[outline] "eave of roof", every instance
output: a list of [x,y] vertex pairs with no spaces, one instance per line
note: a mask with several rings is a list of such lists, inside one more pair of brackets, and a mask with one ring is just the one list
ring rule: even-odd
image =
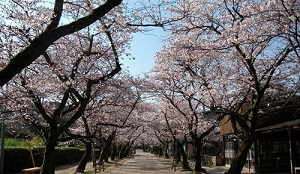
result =
[[292,129],[300,129],[300,119],[296,119],[298,120],[294,120],[278,124],[257,129],[256,132],[260,133],[264,133],[280,131]]

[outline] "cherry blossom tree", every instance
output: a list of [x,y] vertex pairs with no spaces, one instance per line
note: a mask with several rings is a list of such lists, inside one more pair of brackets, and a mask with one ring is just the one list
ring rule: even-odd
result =
[[[102,118],[98,117],[99,120],[93,120],[94,123],[97,123],[97,129],[99,129],[99,137],[102,143],[102,149],[99,161],[101,161],[108,158],[109,154],[108,153],[116,136],[120,130],[126,129],[129,127],[136,127],[130,124],[135,122],[130,122],[130,120],[135,118],[136,114],[136,110],[140,101],[141,94],[135,81],[131,86],[122,84],[123,85],[119,84],[116,88],[116,92],[111,99],[110,102],[106,103],[101,110]],[[129,82],[124,82],[127,83]]]
[[[1,46],[4,51],[1,55],[1,70],[0,72],[1,86],[5,85],[10,80],[23,69],[34,62],[38,58],[55,42],[62,37],[72,34],[91,25],[108,13],[115,7],[121,4],[122,0],[108,0],[103,2],[93,1],[87,1],[83,2],[73,1],[64,2],[63,0],[57,0],[53,3],[52,1],[2,1],[0,6],[1,10],[1,16],[5,21],[5,25],[2,29],[1,36],[2,45]],[[19,37],[19,34],[28,38],[25,40]]]
[[[123,127],[121,121],[125,115],[129,117],[132,114],[126,115],[121,112],[127,113],[127,107],[134,109],[136,105],[139,100],[139,94],[132,90],[136,87],[132,82],[133,80],[127,75],[125,74],[117,76],[114,80],[109,83],[109,86],[106,85],[101,88],[98,88],[98,92],[97,96],[93,97],[90,102],[84,114],[81,118],[77,120],[75,124],[70,127],[66,137],[62,138],[65,140],[73,139],[75,138],[81,140],[85,144],[86,148],[86,152],[79,164],[77,168],[77,172],[84,172],[87,161],[91,155],[92,151],[92,144],[95,143],[99,144],[99,142],[94,142],[97,140],[102,142],[103,147],[101,149],[104,151],[100,154],[106,158],[108,156],[105,152],[109,151],[104,147],[110,148],[111,141],[114,140],[114,133],[110,133],[113,128],[119,129]],[[105,134],[102,133],[104,130]]]
[[[216,139],[216,141],[220,141],[220,136],[211,136],[214,134],[210,134],[217,126],[217,114],[212,110],[207,112],[198,97],[202,94],[192,93],[194,94],[187,94],[192,90],[192,86],[188,87],[191,83],[186,82],[181,78],[177,79],[174,77],[168,76],[168,73],[162,71],[162,74],[157,74],[156,79],[162,87],[157,87],[163,90],[158,91],[166,105],[164,116],[167,126],[167,127],[173,138],[173,140],[177,147],[183,159],[183,169],[188,170],[190,169],[187,162],[187,157],[183,149],[183,144],[189,143],[195,146],[196,150],[195,157],[196,163],[195,167],[195,171],[202,171],[201,160],[201,152],[203,145],[204,138],[208,135],[210,140]],[[163,74],[163,79],[158,78]]]
[[[91,100],[99,95],[99,91],[109,84],[111,78],[121,71],[121,65],[119,62],[119,55],[124,52],[126,45],[130,38],[129,36],[130,32],[124,32],[124,24],[122,27],[122,16],[118,14],[111,14],[112,16],[97,18],[97,22],[95,26],[88,27],[71,35],[68,35],[57,40],[47,50],[42,52],[42,56],[29,66],[14,80],[3,88],[5,95],[11,99],[12,106],[7,103],[8,108],[15,106],[17,107],[11,109],[20,111],[28,122],[41,130],[46,140],[46,148],[41,173],[54,173],[53,157],[54,151],[57,141],[68,128],[78,119],[83,115]],[[31,34],[35,32],[39,33],[39,28],[31,28],[27,31],[12,27],[10,33],[20,32],[20,35],[12,35],[12,39],[16,37],[22,40],[25,45],[32,42]],[[82,6],[76,6],[76,9],[86,11]],[[121,23],[116,24],[111,18],[117,19]],[[25,27],[26,22],[35,22],[30,20],[24,22]],[[68,17],[74,17],[77,13]],[[106,98],[104,94],[101,98]],[[70,3],[71,7],[75,7]],[[62,56],[65,59],[61,60]]]
[[143,136],[143,140],[146,141],[153,141],[153,139],[157,139],[155,141],[151,143],[151,145],[157,147],[155,152],[154,153],[165,158],[169,158],[169,144],[172,140],[171,134],[169,132],[166,125],[164,117],[160,114],[162,114],[161,107],[156,103],[149,102],[145,102],[146,105],[148,105],[144,107],[147,108],[147,111],[142,113],[141,118],[141,122],[143,122],[146,128],[147,132],[146,131],[146,136]]
[[142,135],[146,132],[146,130],[144,126],[139,122],[132,125],[131,123],[131,126],[123,129],[119,129],[119,131],[116,136],[116,141],[115,143],[119,145],[119,150],[120,148],[119,155],[119,159],[121,159],[125,157],[127,157],[130,152],[130,150],[134,148],[133,146],[136,140]]
[[[160,119],[156,116],[157,110],[156,104],[146,99],[142,96],[143,102],[139,104],[137,116],[137,117],[134,118],[137,119],[133,122],[142,128],[138,129],[143,131],[143,133],[135,140],[134,145],[138,147],[143,148],[144,151],[149,151],[153,152],[153,147],[156,147],[160,145],[159,141],[156,137],[154,132],[153,131],[153,127],[159,127],[159,123],[158,119]],[[139,131],[140,135],[141,131]]]
[[161,144],[162,150],[159,151],[159,155],[164,157],[165,158],[169,158],[168,147],[169,149],[169,143],[171,142],[172,138],[170,133],[164,120],[164,117],[157,115],[155,115],[155,119],[150,122],[150,124],[148,124],[149,130],[151,132],[149,136],[152,136],[156,138]]
[[[185,170],[191,170],[191,169],[188,163],[188,158],[183,146],[185,145],[183,144],[188,144],[187,137],[188,133],[188,129],[186,129],[186,120],[180,118],[180,114],[176,108],[172,107],[172,105],[168,103],[166,103],[166,107],[164,112],[162,113],[166,124],[166,127],[170,134],[173,139],[173,162],[172,167],[175,171],[176,170],[176,166],[181,160],[181,156],[182,158],[182,169]],[[177,121],[181,120],[180,121],[180,122]]]
[[[194,140],[201,137],[199,130],[200,117],[207,119],[204,111],[217,111],[230,116],[230,120],[235,123],[241,138],[238,155],[231,165],[229,173],[240,173],[244,164],[248,150],[255,140],[255,130],[258,124],[263,98],[273,89],[288,89],[290,95],[299,93],[299,2],[290,0],[249,1],[245,0],[236,1],[232,0],[219,1],[213,0],[165,1],[157,1],[156,5],[146,2],[142,3],[142,8],[135,8],[131,18],[126,21],[122,14],[124,9],[119,6],[122,0],[108,0],[99,5],[98,1],[89,1],[81,2],[56,0],[54,4],[47,1],[16,1],[0,2],[1,11],[0,15],[4,20],[0,24],[2,28],[0,35],[1,43],[0,47],[1,63],[0,80],[2,97],[10,100],[5,105],[12,110],[19,110],[30,123],[41,129],[45,137],[56,137],[48,143],[53,147],[60,135],[78,119],[83,115],[92,98],[98,94],[98,90],[109,83],[111,78],[122,69],[118,58],[125,49],[129,39],[128,26],[158,26],[170,31],[171,36],[166,42],[164,47],[157,56],[157,64],[155,69],[158,73],[157,85],[161,87],[160,94],[168,100],[173,112],[186,119],[183,132],[187,132]],[[158,145],[159,141],[151,137],[152,144]],[[41,171],[51,171],[49,165]],[[18,109],[10,108],[18,105]],[[18,77],[14,78],[19,73]]]
[[161,79],[170,78],[162,76],[169,72],[174,77],[178,77],[177,86],[182,86],[193,81],[193,87],[186,88],[190,97],[197,93],[197,97],[203,106],[210,108],[216,108],[224,114],[229,114],[240,128],[239,132],[242,138],[240,142],[239,149],[236,159],[232,163],[228,173],[240,173],[245,163],[248,150],[255,140],[255,131],[259,115],[258,111],[266,91],[284,86],[294,93],[299,92],[299,41],[299,10],[298,12],[299,2],[293,1],[230,1],[218,1],[194,0],[190,1],[181,1],[169,8],[172,15],[176,18],[183,18],[172,25],[171,32],[173,34],[163,49],[157,57],[158,69],[161,73]]

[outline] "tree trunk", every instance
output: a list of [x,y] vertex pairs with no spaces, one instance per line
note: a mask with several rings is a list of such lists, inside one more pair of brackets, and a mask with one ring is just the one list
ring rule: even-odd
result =
[[127,144],[125,145],[123,145],[121,149],[119,158],[122,159],[126,157],[127,156],[126,152],[127,153],[128,146],[130,145]]
[[176,156],[176,164],[180,163],[181,159],[180,148],[178,145],[178,144],[177,142],[175,153],[176,153],[175,158]]
[[247,137],[246,137],[239,142],[239,146],[238,151],[236,158],[232,161],[231,165],[228,171],[228,174],[240,174],[245,164],[247,157],[247,155],[251,146],[255,140],[255,137],[253,133],[252,133]]
[[118,158],[121,159],[122,159],[121,156],[122,151],[121,153],[123,146],[124,145],[119,145],[118,148],[117,152],[118,150]]
[[107,154],[104,159],[105,163],[106,161],[107,163],[111,153],[111,143],[107,149],[108,149],[108,150],[106,154]]
[[158,149],[158,153],[159,157],[163,156],[163,147],[159,146]]
[[206,172],[202,167],[202,161],[201,157],[202,159],[201,153],[202,145],[201,140],[196,140],[196,144],[195,142],[196,147],[195,162],[195,171],[197,172],[201,172],[206,173]]
[[41,169],[40,174],[55,174],[55,160],[54,162],[55,157],[55,153],[56,139],[54,138],[50,135],[47,140],[45,149],[43,161]]
[[164,144],[164,158],[168,159],[169,158],[168,149],[168,142],[167,142],[165,143]]
[[128,157],[130,153],[131,148],[130,144],[129,147],[128,145],[125,151],[125,157]]
[[100,162],[106,161],[108,158],[108,153],[109,149],[107,145],[105,145],[100,154],[99,161]]
[[104,146],[100,154],[99,161],[100,162],[104,162],[102,161],[108,162],[108,158],[110,153],[110,147],[111,147],[114,136],[115,135],[111,135],[106,139],[108,140],[104,140]]
[[76,172],[84,172],[86,165],[91,156],[92,150],[92,145],[90,141],[86,142],[85,141],[86,150],[84,154],[77,167]]
[[119,159],[123,159],[124,157],[124,145],[121,145],[119,152]]
[[116,145],[113,145],[111,156],[111,161],[115,161],[115,157],[117,154],[117,149]]
[[186,171],[190,171],[193,170],[189,167],[187,155],[183,147],[184,144],[182,143],[178,143],[179,148],[181,156],[182,156],[182,169]]

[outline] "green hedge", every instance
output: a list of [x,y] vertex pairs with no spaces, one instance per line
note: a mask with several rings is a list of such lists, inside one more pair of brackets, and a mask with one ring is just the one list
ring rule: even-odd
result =
[[[30,156],[30,152],[28,148],[5,148],[4,151],[4,172],[5,174],[14,173],[20,173],[23,168],[28,168],[33,167],[32,161]],[[55,164],[58,165],[62,165],[74,163],[79,161],[83,155],[85,150],[81,150],[77,148],[56,148],[55,153],[56,157],[55,160]],[[44,148],[34,148],[32,151],[33,153],[36,166],[41,166],[43,158]]]

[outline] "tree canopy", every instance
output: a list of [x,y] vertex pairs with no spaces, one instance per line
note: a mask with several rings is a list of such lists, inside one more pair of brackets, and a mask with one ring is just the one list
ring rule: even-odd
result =
[[[138,144],[147,143],[157,147],[166,147],[166,143],[176,142],[180,152],[183,143],[193,142],[199,152],[206,139],[220,141],[218,130],[218,121],[227,115],[237,131],[241,139],[238,153],[228,173],[240,173],[245,161],[249,148],[256,139],[255,130],[270,113],[280,113],[273,109],[284,108],[289,103],[298,104],[290,100],[298,97],[300,88],[299,77],[300,46],[299,37],[299,2],[290,0],[269,1],[229,0],[222,1],[214,0],[169,0],[128,2],[127,4],[121,0],[91,1],[72,1],[55,0],[29,1],[7,0],[0,3],[1,30],[0,35],[0,86],[1,108],[5,108],[3,112],[10,111],[11,120],[23,120],[43,136],[46,142],[46,149],[42,173],[53,173],[52,159],[53,149],[58,141],[65,140],[72,136],[81,138],[84,142],[99,141],[104,152],[110,146],[122,145],[124,154],[134,142]],[[120,61],[123,55],[130,54],[130,43],[133,33],[149,29],[149,27],[161,27],[169,33],[162,49],[157,53],[154,67],[148,77],[132,77],[123,70]],[[197,161],[195,171],[201,171],[201,162]]]

